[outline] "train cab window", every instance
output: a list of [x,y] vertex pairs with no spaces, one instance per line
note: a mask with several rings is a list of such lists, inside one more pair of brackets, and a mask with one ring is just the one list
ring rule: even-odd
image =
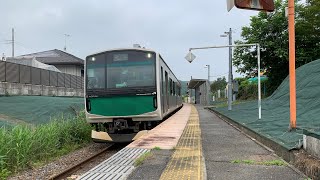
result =
[[154,87],[156,86],[155,67],[155,54],[150,52],[136,51],[131,51],[116,51],[108,53],[107,54],[106,66],[107,78],[107,89],[121,88],[142,87],[150,86]]
[[99,54],[101,55],[90,56],[86,59],[87,83],[87,89],[104,89],[105,87],[105,55],[103,54]]

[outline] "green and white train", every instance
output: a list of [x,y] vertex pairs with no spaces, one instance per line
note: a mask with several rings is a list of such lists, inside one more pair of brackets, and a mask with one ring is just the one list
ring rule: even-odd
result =
[[114,49],[90,55],[86,57],[85,68],[85,106],[87,122],[94,126],[96,130],[92,130],[92,139],[96,142],[128,142],[136,139],[160,123],[172,113],[182,106],[181,85],[179,81],[159,54],[155,51],[142,48],[129,48],[125,49]]

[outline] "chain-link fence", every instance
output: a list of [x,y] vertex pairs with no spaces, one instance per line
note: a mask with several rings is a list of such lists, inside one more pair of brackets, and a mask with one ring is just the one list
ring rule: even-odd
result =
[[4,61],[0,61],[0,82],[20,83],[23,84],[41,85],[50,86],[70,88],[79,89],[83,89],[84,85],[84,79],[83,77],[62,73],[33,67]]

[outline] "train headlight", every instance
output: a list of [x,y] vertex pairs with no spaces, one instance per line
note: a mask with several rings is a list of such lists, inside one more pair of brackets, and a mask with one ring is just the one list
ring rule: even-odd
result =
[[96,59],[97,58],[93,57],[92,56],[91,61],[95,61]]
[[147,58],[151,58],[152,56],[151,52],[150,54],[149,52],[147,55]]

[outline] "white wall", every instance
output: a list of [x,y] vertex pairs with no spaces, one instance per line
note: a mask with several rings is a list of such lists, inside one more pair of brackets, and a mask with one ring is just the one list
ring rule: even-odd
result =
[[20,95],[47,96],[68,96],[83,97],[84,95],[84,90],[82,89],[77,89],[61,87],[48,86],[40,85],[23,84],[17,83],[0,82],[0,95]]
[[74,75],[79,76],[81,76],[81,69],[83,69],[79,66],[73,65],[55,65],[55,67],[61,71],[63,73]]

